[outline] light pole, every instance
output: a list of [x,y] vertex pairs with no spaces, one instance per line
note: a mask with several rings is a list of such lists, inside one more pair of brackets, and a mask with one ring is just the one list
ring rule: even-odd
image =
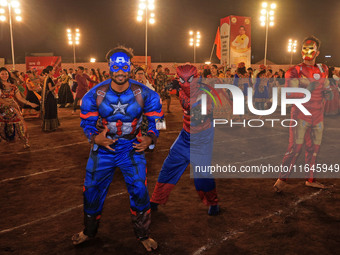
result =
[[293,52],[294,53],[296,53],[297,41],[298,40],[294,40],[294,41],[291,39],[289,39],[288,44],[288,52],[292,53],[291,54],[290,65],[292,65]]
[[189,31],[190,38],[189,45],[194,48],[194,63],[196,63],[196,47],[199,47],[200,46],[200,42],[201,36],[200,32],[198,30],[194,35],[194,32],[193,31]]
[[[145,68],[147,69],[147,55],[148,57],[147,49],[148,49],[147,45],[148,41],[147,42],[148,32],[148,23],[153,24],[155,23],[155,15],[153,11],[155,10],[155,1],[153,0],[139,0],[139,7],[138,11],[137,20],[138,22],[142,22],[143,21],[143,17],[145,14],[145,65],[146,67]],[[150,16],[148,16],[148,10],[151,11]]]
[[268,35],[269,25],[270,27],[274,26],[274,10],[276,9],[276,5],[275,3],[271,3],[269,7],[269,5],[267,2],[263,2],[262,5],[261,15],[263,15],[260,17],[261,25],[266,27],[265,47],[264,65],[266,65],[267,59],[267,51],[268,39]]
[[[7,19],[5,15],[6,13],[5,7],[8,7],[8,13],[10,29],[11,45],[12,58],[13,70],[15,69],[15,63],[14,48],[13,31],[12,16],[13,14],[16,16],[16,20],[19,22],[23,21],[22,20],[22,17],[19,15],[21,14],[20,3],[17,1],[0,0],[0,21],[5,22],[6,20]],[[14,13],[11,12],[13,12],[14,9]]]
[[76,53],[75,48],[76,50],[76,45],[79,45],[80,33],[80,31],[77,27],[73,32],[73,30],[69,28],[68,30],[67,28],[68,43],[73,46],[73,50],[74,64],[74,68],[76,65]]

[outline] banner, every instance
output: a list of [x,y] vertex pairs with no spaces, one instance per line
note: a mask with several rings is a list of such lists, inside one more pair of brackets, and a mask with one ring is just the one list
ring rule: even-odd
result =
[[4,67],[5,63],[5,59],[4,58],[0,58],[0,67]]
[[50,65],[53,66],[53,67],[55,71],[55,75],[53,76],[57,77],[60,75],[61,67],[61,57],[59,56],[44,56],[40,57],[26,57],[26,70],[29,70],[36,69],[40,75],[43,69]]
[[247,68],[251,65],[251,17],[234,16],[230,16],[230,66],[233,68],[237,67],[238,63],[244,62]]
[[231,18],[227,17],[220,20],[220,34],[221,40],[220,38],[221,48],[221,57],[220,62],[222,65],[229,66],[230,64],[230,40],[230,19]]
[[216,45],[216,55],[220,60],[221,58],[221,44],[220,31],[220,27],[218,27],[216,35],[214,44]]
[[251,64],[251,17],[235,16],[231,15],[220,20],[220,28],[221,50],[221,64],[229,67],[236,68],[239,62],[244,62],[248,68]]

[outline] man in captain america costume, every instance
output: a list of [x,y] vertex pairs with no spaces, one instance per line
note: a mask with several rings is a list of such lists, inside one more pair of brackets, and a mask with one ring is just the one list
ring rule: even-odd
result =
[[[296,87],[308,89],[311,93],[311,100],[303,105],[312,115],[304,115],[294,104],[291,109],[291,119],[297,120],[297,126],[291,125],[289,133],[289,142],[288,149],[283,159],[282,165],[289,168],[288,172],[282,172],[279,178],[274,185],[274,190],[279,193],[283,190],[292,168],[295,164],[301,152],[303,145],[305,145],[305,163],[309,170],[305,186],[324,189],[324,185],[316,181],[313,174],[317,157],[321,144],[323,131],[324,101],[325,98],[331,97],[328,79],[328,69],[326,65],[322,64],[316,64],[316,58],[320,53],[320,42],[315,36],[310,36],[303,41],[302,52],[303,62],[289,69],[286,73],[285,78],[286,78],[285,87]],[[302,93],[289,93],[286,98],[300,98],[305,96]]]
[[[81,108],[81,126],[92,147],[86,168],[86,174],[83,191],[84,199],[84,230],[74,235],[72,239],[74,244],[79,244],[95,236],[98,228],[104,201],[116,167],[119,167],[124,177],[130,197],[130,210],[135,233],[137,237],[148,251],[157,248],[157,243],[149,237],[149,226],[151,221],[150,208],[150,201],[147,188],[146,177],[146,161],[144,155],[144,150],[155,146],[159,133],[156,127],[155,121],[163,116],[162,107],[158,94],[142,84],[130,79],[132,50],[120,46],[109,51],[106,57],[109,64],[111,78],[95,86],[83,98]],[[143,113],[147,117],[149,124],[146,136],[135,138],[139,132]]]
[[[211,162],[213,145],[214,131],[212,125],[212,103],[211,99],[207,101],[208,108],[206,117],[201,115],[201,95],[206,91],[213,90],[213,88],[194,79],[198,76],[196,67],[192,65],[184,65],[177,67],[177,74],[179,78],[179,83],[180,87],[179,98],[181,104],[184,112],[183,121],[183,128],[178,137],[172,146],[168,155],[164,162],[157,181],[151,200],[151,209],[155,211],[158,210],[158,204],[166,204],[171,191],[177,183],[190,162],[194,170],[196,166],[210,166]],[[218,215],[219,209],[215,181],[209,173],[203,174],[194,172],[194,181],[196,189],[203,203],[209,206],[208,215]]]

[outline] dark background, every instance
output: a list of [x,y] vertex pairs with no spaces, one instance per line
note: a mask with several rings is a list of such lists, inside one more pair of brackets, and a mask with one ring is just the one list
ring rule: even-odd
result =
[[[99,61],[104,61],[104,56],[109,49],[120,43],[133,48],[136,55],[144,55],[145,23],[138,23],[136,19],[139,1],[135,0],[33,0],[25,1],[21,0],[21,7],[23,19],[23,23],[13,22],[16,63],[24,63],[24,57],[31,53],[52,52],[58,56],[62,56],[63,62],[73,62],[72,46],[68,46],[66,31],[69,27],[79,27],[81,31],[80,45],[77,49],[77,62],[88,62],[90,57],[94,57]],[[230,15],[248,16],[252,18],[252,64],[262,60],[264,56],[265,29],[261,27],[259,19],[262,1],[254,0],[161,0],[156,0],[156,23],[149,26],[148,49],[153,62],[184,62],[193,60],[193,49],[189,45],[189,29],[198,30],[202,33],[201,45],[197,50],[197,62],[203,62],[209,59],[220,18]],[[300,49],[303,38],[312,33],[322,41],[321,53],[318,62],[322,62],[332,65],[339,65],[340,60],[339,47],[340,33],[339,29],[340,19],[340,0],[276,0],[277,8],[275,15],[275,26],[269,30],[268,51],[268,59],[278,64],[289,64],[290,56],[287,52],[288,38],[298,39],[298,49]],[[11,62],[10,36],[8,23],[0,23],[0,57],[6,57],[6,64]],[[299,62],[300,54],[296,54],[293,62]],[[325,59],[324,55],[332,55],[332,59]],[[214,53],[213,62],[219,62]]]

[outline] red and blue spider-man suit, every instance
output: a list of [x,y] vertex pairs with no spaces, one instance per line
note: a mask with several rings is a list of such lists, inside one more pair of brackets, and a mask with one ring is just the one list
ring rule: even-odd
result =
[[[165,204],[171,191],[177,183],[187,167],[191,163],[194,170],[196,166],[210,166],[212,154],[214,132],[211,118],[193,119],[193,113],[195,110],[199,111],[201,107],[200,102],[200,97],[203,93],[200,89],[203,85],[197,82],[197,68],[191,65],[184,65],[177,67],[177,72],[181,89],[179,93],[179,98],[184,112],[183,119],[183,128],[170,150],[169,154],[165,160],[161,169],[158,180],[151,199],[152,208],[156,210],[158,204]],[[203,176],[199,175],[194,172],[194,181],[197,192],[202,200],[206,205],[210,206],[209,211],[209,215],[217,214],[216,211],[210,212],[211,208],[218,208],[218,202],[215,184],[215,181],[209,173]],[[212,107],[208,108],[208,115],[212,113]],[[212,105],[212,101],[208,101],[208,105]],[[192,109],[195,104],[196,109]]]

